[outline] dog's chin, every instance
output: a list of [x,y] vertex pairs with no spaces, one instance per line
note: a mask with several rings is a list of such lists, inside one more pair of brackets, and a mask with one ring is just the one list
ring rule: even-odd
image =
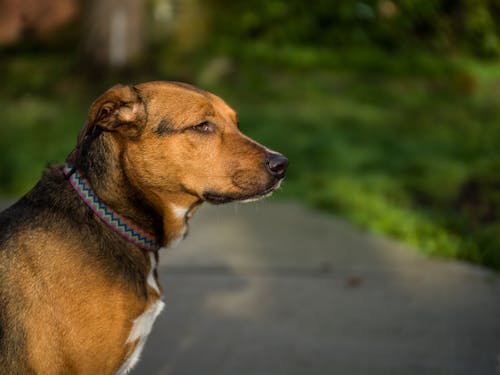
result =
[[275,190],[279,188],[282,180],[279,180],[278,182],[269,187],[262,191],[256,193],[250,194],[224,194],[216,192],[210,191],[204,193],[203,197],[206,202],[213,204],[223,204],[233,202],[239,202],[244,203],[253,202],[270,196]]

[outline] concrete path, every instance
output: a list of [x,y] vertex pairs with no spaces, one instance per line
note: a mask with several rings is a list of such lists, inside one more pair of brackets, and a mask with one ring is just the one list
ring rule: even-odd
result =
[[147,343],[142,360],[132,375],[194,375],[205,374],[232,375],[419,374],[496,374],[500,350],[500,275],[460,262],[431,259],[386,239],[366,234],[331,216],[307,210],[296,204],[263,202],[254,204],[202,208],[191,224],[191,235],[176,248],[161,254],[160,280],[165,290],[166,309],[159,318]]
[[447,374],[481,375],[496,374],[500,351],[500,279],[498,274],[460,262],[431,259],[386,239],[367,234],[331,216],[308,210],[296,204],[267,202],[246,205],[233,205],[221,207],[203,207],[191,223],[191,235],[175,249],[164,251],[161,255],[160,280],[165,290],[166,309],[158,319],[146,345],[140,364],[132,371],[132,375],[266,375]]

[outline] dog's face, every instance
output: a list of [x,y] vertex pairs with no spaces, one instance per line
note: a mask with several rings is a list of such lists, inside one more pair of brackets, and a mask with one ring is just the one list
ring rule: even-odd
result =
[[217,203],[251,200],[266,196],[278,187],[284,177],[288,162],[284,156],[272,151],[243,135],[238,128],[238,115],[219,97],[186,84],[163,82],[150,82],[133,87],[125,86],[115,87],[104,94],[92,105],[85,133],[89,127],[99,126],[113,132],[121,151],[125,169],[132,181],[146,194],[152,194],[159,198],[165,194],[179,193],[188,194],[201,200]]

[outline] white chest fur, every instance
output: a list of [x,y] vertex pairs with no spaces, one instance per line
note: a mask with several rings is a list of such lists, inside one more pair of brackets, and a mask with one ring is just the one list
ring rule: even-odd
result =
[[[152,305],[149,309],[135,319],[130,333],[126,343],[132,343],[138,340],[138,341],[133,351],[119,369],[116,375],[122,375],[126,374],[135,366],[139,359],[147,338],[152,328],[154,322],[164,307],[164,304],[159,298],[158,301]],[[150,257],[151,267],[147,278],[147,282],[150,287],[159,293],[160,291],[157,283],[154,277],[154,272],[156,268],[156,261],[154,256],[151,252]]]

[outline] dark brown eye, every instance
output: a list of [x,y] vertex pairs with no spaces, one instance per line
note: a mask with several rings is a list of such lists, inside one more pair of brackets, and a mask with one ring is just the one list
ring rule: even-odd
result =
[[191,127],[190,130],[192,130],[198,133],[205,134],[213,133],[215,130],[214,125],[208,122],[204,122],[197,125]]

